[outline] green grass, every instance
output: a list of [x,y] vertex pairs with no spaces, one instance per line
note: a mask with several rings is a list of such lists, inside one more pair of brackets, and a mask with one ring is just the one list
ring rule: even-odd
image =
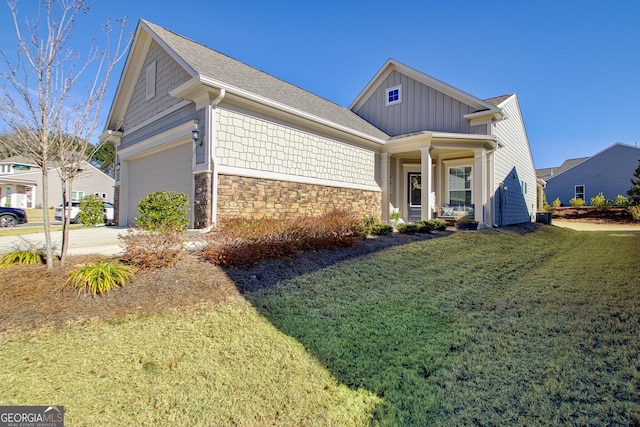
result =
[[285,333],[295,337],[343,383],[353,388],[369,390],[384,399],[372,421],[372,425],[547,425],[570,424],[581,425],[632,424],[640,422],[640,268],[636,261],[640,248],[640,234],[581,233],[549,228],[523,236],[498,232],[484,233],[458,233],[451,237],[394,248],[365,259],[345,263],[285,282],[273,291],[248,296],[264,316]]
[[640,268],[636,260],[640,249],[640,233],[577,232],[546,226],[539,231],[521,236],[502,232],[460,233],[393,248],[299,276],[245,296],[252,304],[239,300],[200,313],[153,315],[109,321],[96,321],[21,338],[5,339],[0,348],[0,405],[63,404],[68,425],[388,425],[637,425],[640,421]]

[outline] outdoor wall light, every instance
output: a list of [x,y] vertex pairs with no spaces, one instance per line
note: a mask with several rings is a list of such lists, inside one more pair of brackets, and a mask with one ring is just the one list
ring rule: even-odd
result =
[[197,127],[192,130],[192,137],[194,144],[196,144],[200,146],[202,146],[203,142],[200,138],[200,133]]

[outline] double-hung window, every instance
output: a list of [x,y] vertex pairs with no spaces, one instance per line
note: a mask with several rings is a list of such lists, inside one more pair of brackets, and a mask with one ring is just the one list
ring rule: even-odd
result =
[[461,166],[457,167],[449,167],[449,204],[463,204],[467,205],[472,204],[472,166]]

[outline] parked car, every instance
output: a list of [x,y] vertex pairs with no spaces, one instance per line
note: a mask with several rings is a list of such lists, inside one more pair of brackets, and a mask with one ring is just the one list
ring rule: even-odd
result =
[[18,224],[23,224],[27,223],[27,215],[25,210],[20,208],[0,207],[0,227],[5,227],[14,226]]
[[[103,202],[105,217],[105,225],[115,225],[114,206],[111,202],[107,202]],[[67,211],[70,219],[70,223],[80,223],[80,219],[79,215],[81,211],[80,206],[78,201],[72,201],[71,206]],[[62,221],[62,216],[63,215],[62,208],[62,203],[55,209],[55,220]]]

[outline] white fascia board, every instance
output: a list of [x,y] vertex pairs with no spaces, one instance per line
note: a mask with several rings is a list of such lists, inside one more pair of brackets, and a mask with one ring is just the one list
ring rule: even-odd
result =
[[228,93],[293,115],[358,137],[375,143],[381,146],[385,144],[386,140],[378,138],[306,112],[255,94],[237,87],[232,86],[217,80],[202,76],[197,76],[169,92],[171,96],[179,98],[191,100],[195,102],[203,94],[212,90],[203,90],[202,85],[218,90],[223,89]]
[[132,97],[134,89],[139,77],[143,64],[148,52],[152,40],[148,33],[142,31],[141,26],[139,26],[134,37],[132,46],[131,47],[121,75],[117,87],[113,102],[108,115],[104,130],[107,131],[111,123],[116,123],[123,120],[124,116]]
[[123,160],[128,160],[176,146],[181,144],[188,139],[190,141],[192,137],[191,132],[194,127],[198,122],[194,119],[159,134],[118,151],[119,158]]
[[356,98],[348,108],[352,110],[358,109],[378,86],[382,81],[389,74],[395,69],[413,79],[446,94],[455,99],[462,101],[479,109],[484,109],[495,110],[495,106],[484,101],[468,93],[454,87],[444,82],[408,66],[393,59],[389,59]]

